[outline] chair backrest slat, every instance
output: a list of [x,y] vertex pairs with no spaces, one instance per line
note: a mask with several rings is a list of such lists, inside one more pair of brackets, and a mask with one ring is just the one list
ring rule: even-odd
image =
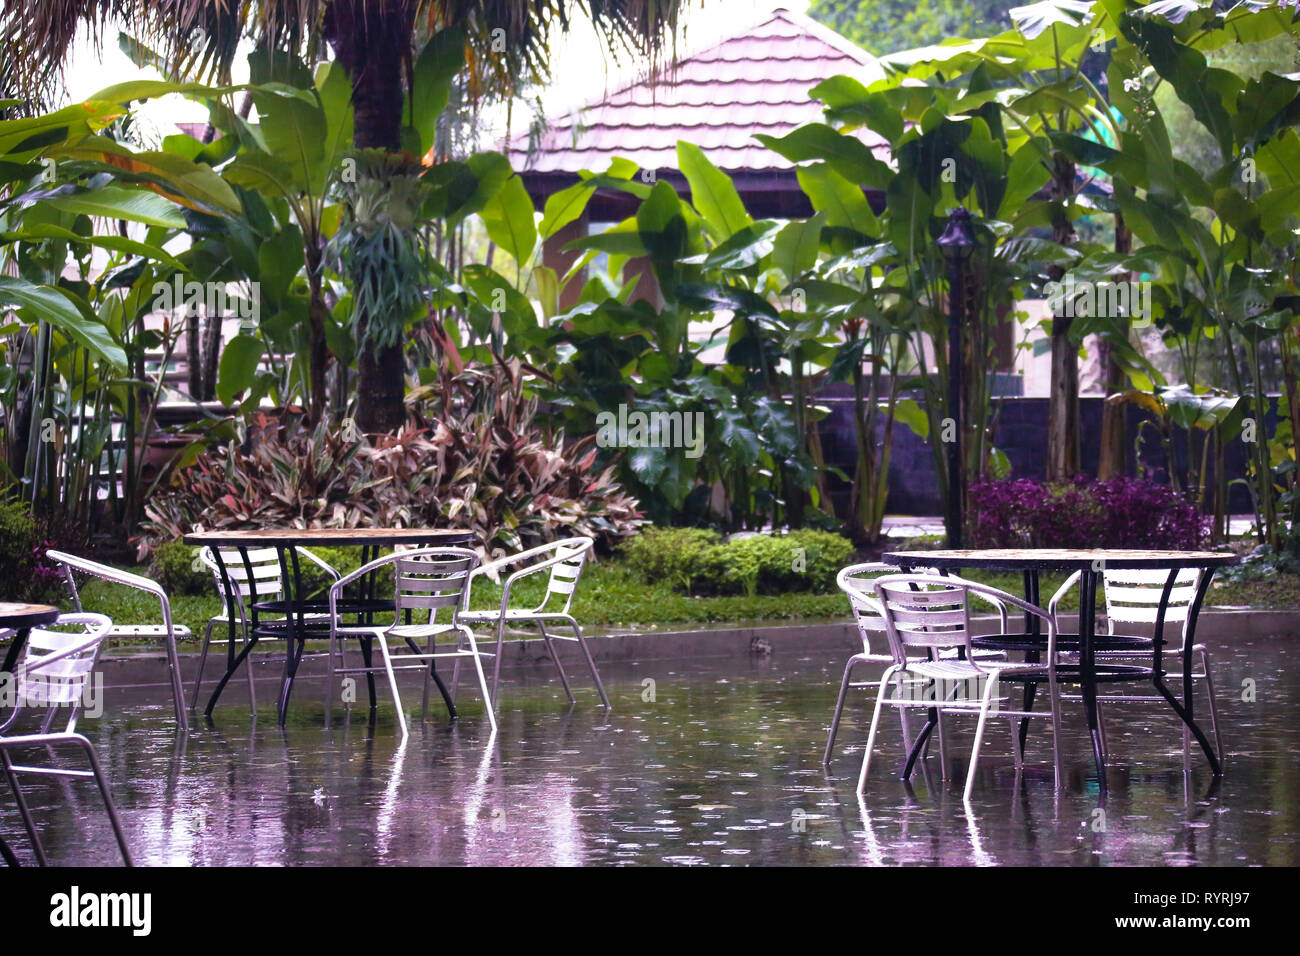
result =
[[[872,635],[884,635],[887,629],[883,609],[873,590],[873,579],[883,576],[900,574],[898,567],[878,562],[867,562],[843,568],[837,575],[837,584],[848,597],[863,646],[863,653],[873,654],[870,642]],[[921,569],[919,573],[938,577],[938,571],[931,569]]]
[[964,648],[970,651],[970,632],[967,593],[966,588],[945,584],[943,579],[932,575],[907,574],[890,576],[876,581],[874,587],[884,612],[887,634],[896,664],[906,664],[908,647],[929,649]]
[[[15,720],[22,704],[27,703],[50,707],[79,703],[96,664],[103,641],[112,627],[112,620],[101,614],[75,613],[62,615],[49,627],[33,628],[29,633],[22,661],[17,670],[15,687],[19,704],[8,723]],[[74,706],[69,714],[69,730],[75,726],[77,710]],[[54,716],[52,711],[46,717],[44,724],[47,730]]]
[[470,574],[479,562],[476,552],[461,548],[424,548],[396,553],[390,556],[394,571],[395,601],[399,622],[407,610],[430,611],[429,620],[433,622],[439,609],[450,608],[453,624],[457,615],[464,607]]
[[[1167,570],[1119,570],[1103,571],[1104,594],[1109,633],[1115,633],[1115,624],[1154,624],[1157,618],[1159,605],[1171,572]],[[1184,569],[1177,572],[1169,596],[1164,621],[1171,624],[1180,624],[1186,627],[1202,573],[1196,569]]]
[[[546,595],[538,610],[546,609],[551,600],[551,595],[560,595],[559,606],[548,609],[555,613],[568,613],[572,602],[573,595],[587,559],[594,546],[594,540],[589,537],[577,537],[553,542],[554,554],[548,557],[563,557],[564,559],[551,566]],[[548,559],[544,552],[539,558]]]

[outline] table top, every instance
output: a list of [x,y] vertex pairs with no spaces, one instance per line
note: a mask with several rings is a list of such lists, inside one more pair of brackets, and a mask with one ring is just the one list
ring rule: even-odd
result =
[[1212,568],[1229,566],[1239,562],[1237,555],[1225,552],[1123,549],[1048,549],[1017,548],[1013,549],[982,549],[885,552],[881,558],[882,562],[898,565],[946,568],[979,568],[1009,570],[1028,570],[1151,569]]
[[58,608],[49,605],[5,602],[0,602],[0,628],[25,628],[50,623],[57,619],[60,612]]
[[346,546],[412,544],[450,545],[475,542],[475,532],[455,529],[387,528],[317,528],[311,529],[275,528],[228,531],[195,532],[184,536],[185,544],[220,547],[246,545],[282,546],[297,545]]

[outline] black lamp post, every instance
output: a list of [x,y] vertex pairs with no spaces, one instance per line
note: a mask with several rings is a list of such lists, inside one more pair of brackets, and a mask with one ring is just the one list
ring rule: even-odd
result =
[[949,547],[955,549],[963,548],[962,517],[963,460],[962,437],[964,423],[962,367],[962,330],[965,320],[965,262],[970,256],[976,244],[969,210],[959,206],[951,212],[945,230],[937,242],[948,262],[949,278],[949,337],[948,356],[949,376],[948,409],[955,425],[953,440],[947,443],[948,480],[949,488],[946,519]]

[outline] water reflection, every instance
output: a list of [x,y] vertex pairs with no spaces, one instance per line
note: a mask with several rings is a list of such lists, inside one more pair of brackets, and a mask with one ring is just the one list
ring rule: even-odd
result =
[[[1228,774],[1216,786],[1200,760],[1184,774],[1178,723],[1149,707],[1108,711],[1113,764],[1106,798],[1098,791],[1081,719],[1066,720],[1066,791],[1053,791],[1048,740],[1031,736],[1023,773],[1015,772],[1007,729],[990,730],[972,802],[960,800],[972,723],[952,721],[950,781],[939,779],[938,752],[921,763],[910,786],[888,773],[902,761],[901,740],[881,734],[881,770],[860,799],[853,791],[869,709],[865,695],[846,709],[839,755],[828,775],[819,762],[842,662],[832,655],[711,662],[653,662],[608,669],[614,709],[606,713],[589,692],[572,708],[549,680],[519,679],[507,691],[496,737],[476,702],[467,699],[461,721],[448,722],[435,702],[403,743],[388,705],[371,724],[364,708],[343,709],[304,687],[283,729],[268,711],[250,722],[241,702],[217,710],[215,721],[179,738],[156,691],[109,690],[105,719],[83,723],[105,762],[137,861],[153,865],[412,864],[601,864],[1084,865],[1295,864],[1300,862],[1300,693],[1282,665],[1294,638],[1216,649],[1222,688],[1255,680],[1257,702],[1222,698]],[[32,806],[53,861],[112,864],[116,854],[93,793],[55,784],[31,787]],[[0,826],[20,856],[31,858],[10,795],[0,790]],[[646,677],[655,682],[651,701],[643,699]]]

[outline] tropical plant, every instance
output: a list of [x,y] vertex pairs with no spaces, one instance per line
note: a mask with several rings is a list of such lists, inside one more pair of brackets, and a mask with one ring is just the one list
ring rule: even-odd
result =
[[487,554],[517,551],[563,534],[591,535],[608,547],[640,526],[636,502],[622,490],[609,467],[598,468],[593,438],[566,446],[562,436],[548,441],[535,422],[537,402],[524,394],[524,375],[517,362],[445,376],[436,384],[415,390],[409,398],[413,419],[400,430],[367,440],[325,419],[313,429],[303,429],[299,413],[253,414],[247,451],[234,442],[207,451],[148,502],[138,548],[141,556],[192,531],[270,527],[453,526],[473,530]]
[[[421,155],[432,146],[438,108],[424,130],[414,129],[402,111],[409,79],[417,76],[416,50],[428,39],[448,30],[463,38],[472,77],[486,79],[489,90],[511,91],[520,77],[545,74],[552,27],[567,29],[569,14],[580,6],[614,42],[654,54],[677,22],[677,0],[568,3],[563,0],[528,3],[487,0],[448,3],[441,0],[261,0],[232,6],[222,0],[188,0],[180,5],[149,0],[103,0],[61,7],[25,0],[5,0],[0,8],[0,62],[10,62],[12,88],[33,101],[49,96],[81,25],[98,28],[110,13],[129,22],[141,40],[161,52],[157,60],[175,80],[192,75],[228,84],[239,40],[246,35],[268,50],[288,52],[314,60],[328,45],[350,79],[354,117],[352,144],[358,150],[375,149]],[[405,373],[402,350],[368,338],[359,358],[358,419],[363,431],[391,431],[403,425]],[[372,317],[358,313],[353,324],[367,330]],[[430,60],[433,69],[442,68],[436,57]]]

